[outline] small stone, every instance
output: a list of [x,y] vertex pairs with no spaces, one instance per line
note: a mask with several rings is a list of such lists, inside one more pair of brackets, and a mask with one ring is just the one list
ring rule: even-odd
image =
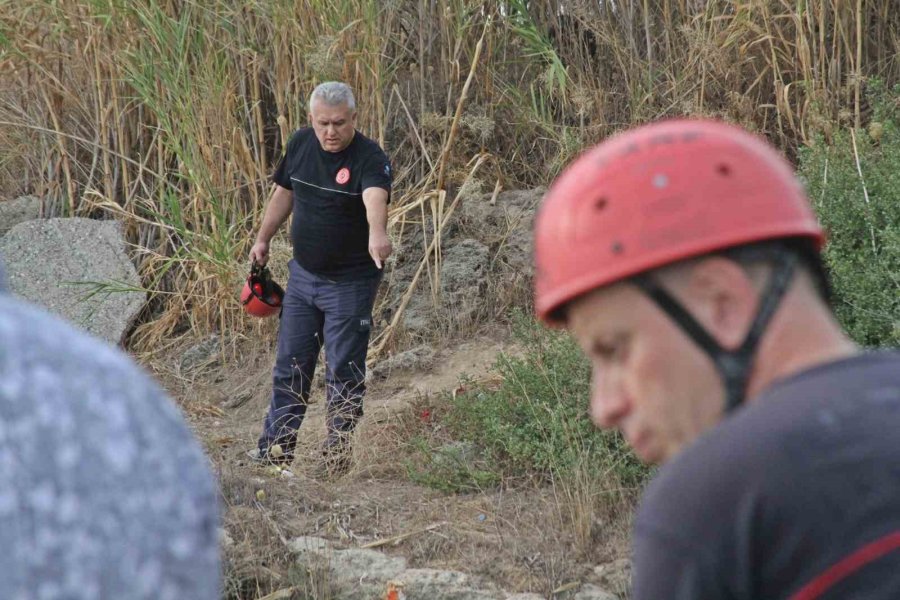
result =
[[185,351],[180,362],[180,369],[184,374],[204,366],[210,366],[218,362],[220,357],[217,355],[220,345],[219,335],[213,334],[208,338]]
[[256,499],[261,502],[263,502],[266,498],[266,494],[264,490],[260,489],[256,491]]
[[218,534],[221,548],[229,548],[234,545],[234,541],[228,533],[223,527],[218,527]]
[[334,552],[329,561],[332,571],[348,581],[361,581],[376,582],[383,585],[390,580],[395,579],[406,570],[406,560],[402,557],[393,557],[371,549],[350,549]]
[[299,536],[288,541],[288,549],[295,554],[300,555],[312,552],[319,552],[328,550],[330,546],[329,542],[323,538],[304,536]]
[[618,600],[616,596],[609,592],[591,584],[584,584],[574,596],[572,600]]
[[604,587],[619,592],[623,592],[629,590],[631,579],[631,561],[627,558],[623,558],[604,564],[600,565],[594,568],[594,574],[597,578],[599,583]]

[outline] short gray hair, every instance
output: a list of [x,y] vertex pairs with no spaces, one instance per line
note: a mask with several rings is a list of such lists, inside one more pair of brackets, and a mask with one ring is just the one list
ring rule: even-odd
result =
[[356,108],[355,98],[351,89],[346,83],[334,81],[319,84],[313,91],[310,96],[309,103],[309,111],[311,114],[314,101],[319,100],[330,106],[345,105],[353,112]]

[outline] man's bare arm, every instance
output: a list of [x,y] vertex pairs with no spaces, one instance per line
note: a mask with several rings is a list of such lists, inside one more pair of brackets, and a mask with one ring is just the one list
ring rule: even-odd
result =
[[255,242],[250,251],[250,259],[261,265],[265,265],[269,257],[269,244],[272,238],[291,213],[293,206],[293,191],[276,184],[265,211],[262,223]]
[[382,269],[384,261],[392,254],[392,245],[387,235],[387,211],[388,191],[378,187],[370,187],[363,190],[363,199],[366,209],[367,219],[369,226],[369,252],[378,269]]

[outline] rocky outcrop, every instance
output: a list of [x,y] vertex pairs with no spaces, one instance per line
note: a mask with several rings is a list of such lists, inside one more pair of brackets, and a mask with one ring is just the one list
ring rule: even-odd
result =
[[146,300],[140,279],[126,252],[126,243],[118,222],[75,218],[55,218],[26,221],[13,226],[0,241],[0,253],[6,265],[9,288],[15,294],[60,315],[98,337],[114,344],[121,344]]
[[[402,320],[405,330],[414,334],[426,334],[437,329],[447,330],[477,319],[486,313],[492,303],[501,306],[518,303],[507,301],[529,296],[533,270],[532,249],[532,228],[535,212],[545,192],[544,188],[503,192],[492,202],[492,195],[474,195],[464,199],[442,233],[441,255],[439,276],[441,288],[433,295],[427,275],[421,276],[414,294],[404,311]],[[396,249],[393,270],[386,279],[391,283],[391,294],[384,319],[389,321],[409,286],[420,263],[425,241],[420,230],[402,240]]]
[[[298,563],[318,585],[327,588],[335,600],[382,600],[389,589],[401,590],[404,600],[530,600],[542,597],[534,594],[507,594],[497,589],[487,589],[467,574],[452,570],[420,569],[408,568],[406,560],[402,557],[390,556],[372,549],[337,549],[327,540],[311,537],[300,537],[290,541],[288,546],[297,556]],[[575,591],[573,598],[579,600],[616,600],[614,596],[595,586],[587,584]]]
[[494,270],[505,269],[530,276],[533,272],[533,233],[533,223],[537,208],[546,192],[546,188],[536,188],[528,190],[514,190],[501,193],[493,204],[487,195],[469,200],[460,207],[459,224],[460,230],[489,246],[493,259]]
[[415,371],[426,371],[432,368],[436,354],[435,349],[427,345],[421,345],[382,360],[375,364],[368,372],[369,376],[373,379],[378,380],[387,379],[392,373]]

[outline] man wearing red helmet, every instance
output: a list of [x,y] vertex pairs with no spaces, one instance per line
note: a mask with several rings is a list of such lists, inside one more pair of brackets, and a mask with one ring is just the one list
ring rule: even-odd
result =
[[392,181],[390,161],[377,143],[356,130],[356,105],[351,89],[342,82],[329,82],[318,85],[310,96],[309,119],[312,126],[295,131],[273,176],[276,185],[250,256],[252,262],[263,267],[269,258],[269,242],[281,225],[293,214],[291,233],[294,258],[289,262],[290,276],[281,306],[281,317],[270,407],[253,458],[280,463],[291,463],[299,428],[303,420],[318,357],[323,344],[326,350],[327,437],[323,450],[323,475],[338,475],[349,467],[351,434],[363,412],[366,367],[365,363],[372,322],[372,310],[384,262],[393,250],[386,232],[388,205]]
[[862,352],[845,336],[829,308],[827,282],[819,252],[825,240],[804,192],[788,163],[769,145],[738,128],[711,121],[667,121],[628,131],[589,151],[565,171],[550,189],[535,222],[536,312],[544,322],[569,328],[593,364],[591,417],[599,427],[618,428],[643,461],[664,465],[645,493],[634,526],[634,599],[671,598],[900,598],[900,402],[900,355],[893,352]]

